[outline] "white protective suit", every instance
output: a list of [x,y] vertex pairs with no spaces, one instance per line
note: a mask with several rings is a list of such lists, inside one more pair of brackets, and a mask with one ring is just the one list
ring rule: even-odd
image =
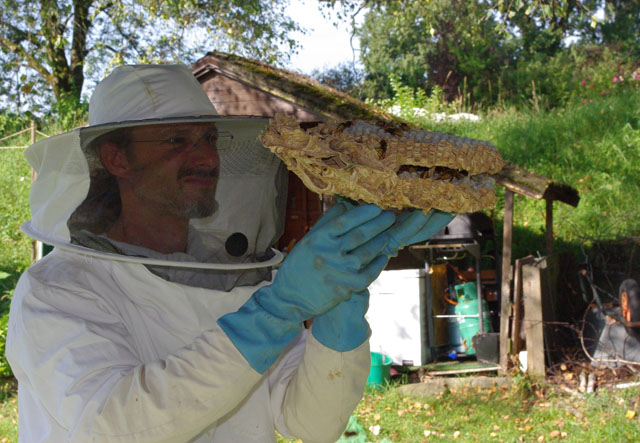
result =
[[[19,382],[18,394],[20,442],[160,441],[167,442],[275,442],[275,429],[286,437],[327,443],[338,439],[361,396],[368,375],[370,358],[368,341],[350,352],[335,352],[316,341],[309,330],[303,330],[265,374],[256,373],[216,323],[219,317],[240,308],[265,281],[235,286],[229,290],[213,289],[167,280],[146,265],[115,260],[107,252],[90,255],[66,247],[71,237],[67,222],[89,193],[90,167],[80,143],[82,135],[78,130],[39,142],[25,153],[39,175],[31,191],[32,221],[25,226],[26,232],[57,245],[53,252],[29,268],[22,276],[13,295],[6,349],[6,355]],[[233,232],[233,219],[211,225],[199,221],[194,232]],[[189,244],[193,254],[172,254],[171,261],[197,261],[203,244]],[[219,188],[231,190],[239,178],[226,180],[221,174]],[[264,185],[262,194],[267,202],[277,192]],[[260,234],[248,235],[250,243],[259,243]],[[219,214],[225,215],[225,201],[220,202]]]

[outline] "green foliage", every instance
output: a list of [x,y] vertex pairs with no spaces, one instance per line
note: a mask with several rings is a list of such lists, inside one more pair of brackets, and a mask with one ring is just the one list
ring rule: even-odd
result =
[[[20,275],[30,263],[31,243],[27,237],[20,232],[20,225],[31,217],[28,204],[28,194],[31,181],[31,170],[23,156],[23,149],[0,150],[0,207],[4,209],[0,213],[0,266],[0,380],[13,374],[4,356],[4,346],[11,295]],[[9,134],[21,129],[24,123],[19,119],[13,119],[9,116],[0,114],[0,127],[9,128],[4,134]],[[24,134],[22,137],[8,140],[11,145],[28,145],[28,134]]]
[[4,438],[6,438],[6,443],[18,441],[18,430],[17,397],[15,394],[15,387],[8,383],[3,384],[0,388],[5,395],[0,395],[0,435]]
[[134,1],[106,0],[39,2],[12,0],[5,1],[0,9],[0,63],[5,81],[0,88],[0,95],[18,111],[25,107],[40,111],[51,107],[53,102],[62,99],[80,102],[85,76],[92,81],[102,78],[108,68],[125,63],[172,62],[191,63],[205,51],[217,49],[250,56],[271,63],[287,60],[289,50],[295,50],[297,43],[288,36],[299,27],[284,14],[285,0],[221,0],[213,2],[204,2],[193,0],[138,0]]
[[368,100],[369,103],[386,110],[392,110],[394,114],[406,119],[418,119],[425,116],[430,116],[435,113],[445,113],[452,110],[452,106],[445,101],[443,91],[437,86],[433,87],[430,95],[427,95],[424,89],[419,88],[415,89],[401,83],[397,76],[392,75],[390,79],[390,84],[392,92],[392,98],[375,101]]
[[76,97],[71,94],[62,94],[54,104],[50,112],[47,116],[51,122],[50,127],[53,133],[58,133],[68,131],[85,124],[88,120],[88,103],[78,101]]
[[6,312],[0,316],[0,378],[5,379],[13,376],[12,371],[5,357],[5,345],[7,328],[8,326],[9,314],[10,313]]
[[[558,246],[573,252],[581,246],[636,235],[640,230],[640,209],[631,196],[640,194],[640,111],[637,105],[640,101],[640,81],[632,82],[617,91],[612,87],[606,95],[598,94],[591,100],[572,99],[568,105],[547,112],[536,110],[530,102],[528,109],[511,108],[489,112],[478,122],[448,122],[436,123],[433,119],[406,112],[402,116],[425,128],[490,141],[497,147],[505,159],[536,173],[576,188],[581,196],[577,209],[557,201],[554,205],[554,232]],[[514,256],[519,257],[540,252],[545,230],[545,202],[527,198],[516,198],[514,217],[517,239],[514,243]],[[396,99],[384,102],[385,106],[394,105],[404,109],[420,104],[419,98],[407,86],[396,86]],[[503,206],[503,189],[498,187],[499,201],[493,213],[500,220]]]
[[[361,59],[365,67],[364,91],[369,98],[375,100],[392,98],[391,78],[395,76],[404,84],[414,89],[421,88],[429,93],[435,84],[441,87],[448,101],[454,101],[468,109],[532,105],[536,109],[563,106],[575,95],[580,80],[576,81],[577,74],[583,70],[595,69],[603,72],[615,63],[626,66],[638,63],[640,4],[632,2],[596,1],[579,2],[568,0],[553,2],[553,8],[545,1],[526,2],[514,0],[495,0],[487,2],[464,2],[456,0],[429,0],[427,8],[422,1],[412,0],[404,2],[371,1],[363,26],[355,30],[361,41],[362,50]],[[605,6],[605,19],[594,21],[594,13]],[[611,79],[615,75],[613,70],[606,75]],[[342,1],[350,6],[352,1]]]
[[328,86],[352,96],[362,100],[366,99],[362,93],[362,86],[363,72],[359,69],[353,67],[351,63],[344,62],[334,67],[322,70],[315,70],[309,75],[323,85]]
[[[6,113],[0,112],[0,137],[8,136],[29,127],[31,118],[33,118],[31,114],[24,114]],[[17,138],[11,138],[5,141],[0,142],[0,145],[8,145],[6,144],[16,145],[20,144],[15,140],[24,140],[28,137],[24,135],[21,139]]]
[[573,46],[550,57],[540,55],[521,60],[512,69],[506,70],[501,74],[494,99],[498,106],[513,106],[538,110],[562,107],[575,103],[585,103],[599,97],[614,95],[622,95],[628,90],[640,90],[640,82],[633,73],[640,70],[640,62],[628,53],[621,52],[615,47],[584,45],[586,46]]
[[20,231],[20,225],[31,217],[28,204],[28,194],[31,181],[31,173],[30,168],[23,156],[22,150],[0,150],[0,190],[0,205],[3,209],[0,213],[0,255],[0,270],[8,272],[17,272],[25,268],[29,263],[30,242]]
[[420,1],[402,2],[393,2],[382,8],[375,8],[368,12],[363,26],[355,31],[361,40],[362,53],[361,58],[365,67],[365,90],[370,99],[389,98],[392,94],[390,79],[395,74],[402,83],[412,88],[422,88],[428,91],[436,85],[442,88],[449,100],[460,94],[464,83],[469,92],[486,88],[490,79],[496,76],[505,56],[504,47],[505,43],[496,30],[496,24],[492,17],[487,17],[485,6],[476,2],[469,2],[458,0],[432,0],[427,9]]

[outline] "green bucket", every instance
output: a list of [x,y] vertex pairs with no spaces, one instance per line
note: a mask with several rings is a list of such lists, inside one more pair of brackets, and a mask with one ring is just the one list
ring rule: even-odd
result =
[[[490,332],[491,322],[487,301],[482,299],[483,323],[483,331],[479,331],[479,319],[471,317],[462,317],[457,319],[459,331],[463,346],[466,348],[465,355],[475,355],[475,350],[472,345],[472,338],[477,334],[484,332]],[[475,282],[470,282],[463,284],[454,286],[458,299],[458,303],[455,307],[455,314],[460,315],[478,315],[477,286]]]
[[390,356],[375,352],[371,352],[371,363],[370,372],[367,381],[367,385],[377,389],[388,384],[390,380],[390,371],[392,360]]

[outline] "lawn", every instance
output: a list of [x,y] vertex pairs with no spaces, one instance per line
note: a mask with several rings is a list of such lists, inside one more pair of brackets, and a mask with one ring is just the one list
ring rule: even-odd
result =
[[[539,442],[560,440],[568,442],[628,442],[640,440],[640,388],[636,387],[625,389],[603,388],[592,394],[567,393],[560,385],[535,386],[525,378],[516,376],[513,386],[487,389],[465,388],[425,398],[402,395],[395,384],[381,390],[368,389],[354,412],[350,429],[354,435],[341,441],[356,443],[378,442],[411,443],[435,441],[478,442]],[[17,402],[14,394],[8,394],[0,404],[0,443],[17,442]],[[278,443],[302,442],[300,440],[289,440],[278,436]]]
[[[494,442],[537,442],[559,440],[570,442],[615,442],[640,440],[640,389],[603,389],[592,394],[569,394],[556,386],[530,386],[523,378],[510,387],[479,389],[468,388],[455,391],[448,391],[438,396],[427,398],[403,396],[395,386],[379,391],[368,389],[354,414],[362,430],[359,435],[342,440],[346,442],[402,442],[410,443],[427,441]],[[279,437],[279,442],[297,442],[290,440]]]

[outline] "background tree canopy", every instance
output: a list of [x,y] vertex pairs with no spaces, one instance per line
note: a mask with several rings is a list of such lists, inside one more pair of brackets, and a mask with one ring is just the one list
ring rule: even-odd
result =
[[[617,0],[476,0],[331,0],[325,3],[326,9],[341,4],[345,9],[344,18],[355,24],[354,15],[364,14],[364,24],[354,27],[354,33],[361,39],[360,59],[364,66],[364,83],[358,91],[373,100],[388,99],[393,95],[392,78],[413,89],[431,92],[435,86],[444,92],[444,98],[450,101],[456,99],[480,105],[491,105],[502,100],[521,99],[520,95],[532,95],[532,80],[538,83],[538,94],[551,93],[548,105],[554,106],[567,95],[561,85],[560,90],[550,90],[553,81],[546,82],[544,77],[556,75],[552,68],[564,71],[570,67],[577,68],[599,57],[597,53],[607,48],[636,60],[640,45],[640,2]],[[573,48],[582,48],[579,55]]]
[[[571,48],[594,45],[637,58],[640,46],[640,1],[616,0],[326,0],[318,3],[320,8],[336,8],[339,18],[351,22],[361,43],[360,59],[364,68],[361,73],[344,64],[313,75],[320,80],[363,99],[378,100],[391,98],[395,91],[391,82],[430,94],[436,89],[446,101],[462,101],[482,106],[529,97],[533,94],[549,94],[548,105],[554,106],[569,94],[564,86],[568,63],[575,68],[593,59],[593,52],[571,53]],[[197,0],[4,0],[0,5],[0,61],[4,80],[0,85],[0,107],[20,112],[28,109],[35,112],[52,109],[58,116],[78,108],[85,81],[97,81],[110,66],[126,63],[171,62],[190,63],[211,49],[235,53],[275,64],[284,62],[298,46],[291,36],[301,28],[284,13],[288,0],[218,0],[210,3]],[[365,15],[362,26],[355,26],[354,16]]]
[[43,104],[42,97],[50,91],[58,105],[74,106],[78,104],[85,79],[97,79],[109,65],[137,62],[193,62],[196,55],[214,49],[237,53],[270,62],[285,59],[297,44],[288,36],[299,27],[283,13],[287,0],[219,0],[213,1],[181,0],[5,0],[0,4],[0,61],[3,77],[0,93],[5,101],[13,104],[18,111],[26,103],[32,110]]

